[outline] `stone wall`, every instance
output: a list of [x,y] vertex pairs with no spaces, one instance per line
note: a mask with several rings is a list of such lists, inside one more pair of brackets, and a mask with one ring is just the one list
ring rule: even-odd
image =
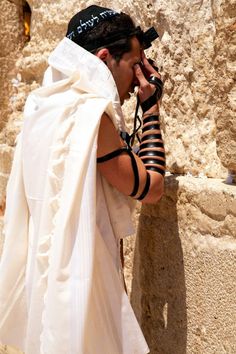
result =
[[8,176],[11,166],[12,154],[13,154],[11,133],[12,129],[11,120],[13,115],[17,115],[18,110],[14,103],[15,86],[17,85],[18,80],[14,80],[16,76],[15,67],[17,59],[20,55],[25,42],[25,38],[23,34],[23,27],[22,8],[18,3],[1,0],[0,31],[0,94],[0,108],[1,106],[0,117],[0,215],[3,213],[5,197],[5,190]]
[[[147,54],[154,59],[159,67],[165,82],[165,94],[162,102],[161,117],[166,146],[168,171],[174,174],[166,177],[166,192],[160,204],[138,208],[135,218],[138,230],[134,252],[134,239],[125,239],[126,271],[129,291],[134,309],[143,329],[153,354],[219,354],[236,352],[235,326],[236,320],[235,296],[236,290],[235,272],[236,254],[236,193],[235,186],[225,184],[228,169],[234,174],[236,170],[235,76],[236,18],[234,0],[178,0],[151,0],[147,1],[135,0],[98,1],[32,0],[28,1],[32,11],[30,41],[26,41],[23,30],[22,0],[1,0],[4,11],[0,13],[1,27],[1,75],[0,79],[1,97],[0,141],[0,208],[3,214],[6,183],[10,170],[16,136],[22,124],[22,110],[28,93],[40,85],[50,52],[64,35],[69,18],[80,9],[95,3],[129,13],[145,29],[154,25],[161,36]],[[132,121],[135,103],[133,99],[124,108],[127,120]]]
[[183,176],[179,177],[171,176],[166,178],[166,191],[165,196],[157,206],[143,206],[140,219],[134,259],[134,267],[131,299],[149,344],[152,349],[151,353],[200,354],[209,354],[236,353],[236,294],[235,290],[236,282],[236,191],[235,187],[223,184],[221,180],[201,179]]

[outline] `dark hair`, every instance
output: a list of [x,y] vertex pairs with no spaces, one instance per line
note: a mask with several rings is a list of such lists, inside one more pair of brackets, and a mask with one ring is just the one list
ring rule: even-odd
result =
[[[110,53],[115,59],[118,63],[122,57],[124,53],[131,51],[131,38],[136,35],[131,33],[135,33],[136,28],[134,23],[130,16],[124,13],[120,13],[112,18],[99,23],[97,25],[82,36],[78,44],[89,51],[94,54],[100,49],[105,47],[109,49]],[[120,31],[126,35],[127,32],[127,37],[125,36],[124,38],[116,40],[115,38]],[[97,42],[97,47],[91,50],[90,49],[91,44]],[[115,41],[109,41],[110,37],[112,39],[113,36]]]

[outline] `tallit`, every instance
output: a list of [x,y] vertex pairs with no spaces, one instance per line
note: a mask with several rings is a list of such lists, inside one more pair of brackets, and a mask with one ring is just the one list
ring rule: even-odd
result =
[[65,37],[59,44],[49,58],[49,67],[45,74],[43,87],[35,91],[28,97],[24,114],[24,124],[22,132],[19,136],[7,190],[7,206],[5,216],[5,244],[0,266],[0,342],[13,345],[29,354],[140,354],[148,353],[148,348],[135,317],[119,276],[119,238],[131,233],[130,211],[127,199],[109,185],[97,172],[96,163],[97,137],[101,116],[104,111],[110,116],[117,130],[124,130],[125,126],[115,83],[110,72],[99,59]]

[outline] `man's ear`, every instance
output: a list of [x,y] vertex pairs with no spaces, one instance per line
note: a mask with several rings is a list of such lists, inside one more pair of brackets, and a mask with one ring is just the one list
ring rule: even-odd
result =
[[99,58],[100,58],[105,64],[108,58],[109,60],[110,55],[109,50],[107,48],[103,48],[99,50],[95,55]]

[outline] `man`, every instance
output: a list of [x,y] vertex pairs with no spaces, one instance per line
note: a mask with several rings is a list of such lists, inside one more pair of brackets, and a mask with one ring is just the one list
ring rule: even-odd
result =
[[[15,345],[27,354],[143,354],[149,351],[132,310],[122,282],[122,268],[120,258],[120,238],[132,233],[129,196],[150,203],[157,202],[162,197],[165,166],[165,157],[158,116],[158,99],[161,95],[162,85],[157,72],[146,59],[143,51],[146,41],[145,35],[127,15],[96,6],[91,6],[72,17],[69,24],[66,38],[62,40],[49,58],[49,67],[45,73],[43,86],[30,95],[26,104],[24,126],[18,141],[7,193],[7,206],[5,218],[5,244],[0,269],[0,342]],[[141,142],[138,154],[133,153],[120,106],[136,86],[143,113],[143,122]]]

